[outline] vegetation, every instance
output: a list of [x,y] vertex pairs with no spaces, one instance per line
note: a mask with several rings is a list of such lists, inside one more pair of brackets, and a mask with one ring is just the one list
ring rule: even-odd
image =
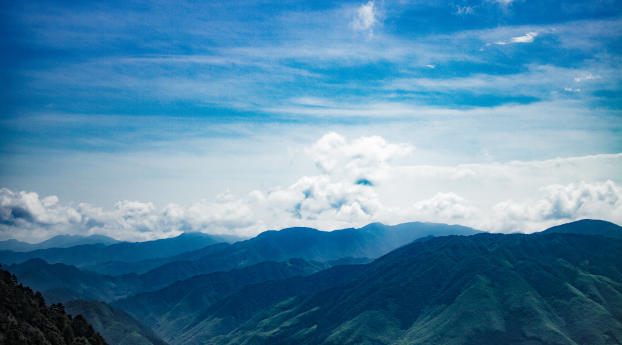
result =
[[162,339],[174,345],[209,344],[367,344],[622,344],[622,227],[604,221],[582,220],[530,235],[479,234],[472,229],[438,224],[411,223],[390,227],[375,223],[363,228],[324,232],[307,228],[295,228],[266,232],[252,239],[231,244],[214,244],[163,258],[134,261],[138,268],[166,262],[143,274],[108,276],[62,264],[50,264],[38,259],[7,267],[47,296],[64,301],[77,296],[112,302],[113,307],[100,302],[86,301],[66,302],[67,310],[84,316],[112,344],[163,344]]
[[102,302],[78,300],[65,303],[65,309],[68,314],[75,315],[82,315],[93,327],[96,331],[100,333],[109,344],[120,345],[167,345],[167,343],[160,339],[151,329],[140,323],[123,311],[112,307]]
[[40,293],[35,293],[31,289],[18,284],[15,276],[4,270],[0,270],[0,344],[11,345],[26,345],[30,344],[37,345],[103,345],[107,343],[85,320],[82,316],[72,317],[66,314],[62,304],[54,304],[48,307]]
[[[449,236],[411,244],[395,251],[366,266],[355,278],[340,286],[311,294],[282,299],[267,308],[263,307],[240,314],[239,309],[245,306],[244,300],[231,296],[210,310],[197,325],[186,331],[175,344],[207,343],[212,344],[516,344],[618,344],[622,342],[622,242],[598,236],[555,234],[535,236],[523,235],[486,235],[466,237]],[[264,293],[275,295],[269,288]]]

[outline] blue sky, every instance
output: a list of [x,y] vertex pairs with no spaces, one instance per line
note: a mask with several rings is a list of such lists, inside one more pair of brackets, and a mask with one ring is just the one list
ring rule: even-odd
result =
[[[622,130],[622,3],[618,1],[573,1],[485,0],[481,1],[357,1],[348,2],[252,1],[219,2],[133,1],[104,2],[36,1],[3,5],[0,69],[4,82],[0,126],[1,237],[36,240],[58,233],[103,233],[131,240],[174,235],[184,230],[252,234],[265,229],[299,224],[331,229],[379,220],[392,223],[411,219],[463,223],[493,231],[528,231],[580,217],[598,217],[621,222]],[[529,208],[540,201],[548,213]],[[326,169],[329,160],[344,166]],[[372,184],[355,185],[362,177]]]

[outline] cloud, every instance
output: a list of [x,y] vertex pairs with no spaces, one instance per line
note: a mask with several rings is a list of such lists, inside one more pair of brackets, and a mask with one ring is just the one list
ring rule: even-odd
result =
[[102,234],[125,240],[143,240],[174,236],[183,232],[195,231],[244,235],[251,236],[268,229],[277,229],[292,226],[310,226],[325,230],[363,225],[375,221],[390,223],[421,221],[456,223],[496,232],[530,232],[580,218],[599,218],[622,223],[622,190],[616,177],[622,166],[622,154],[597,155],[546,160],[482,164],[465,164],[449,166],[416,164],[412,162],[414,148],[411,144],[389,142],[379,136],[366,136],[350,139],[334,131],[322,136],[306,148],[305,154],[317,168],[318,174],[300,177],[289,185],[253,190],[246,194],[222,193],[211,199],[204,199],[185,205],[173,203],[162,206],[149,202],[123,200],[106,209],[86,203],[63,203],[55,196],[40,197],[37,193],[0,189],[0,239],[14,238],[32,241],[42,240],[57,234]]
[[510,200],[498,203],[493,209],[505,228],[531,228],[532,231],[542,227],[542,224],[557,224],[561,222],[570,221],[583,218],[595,218],[604,219],[620,223],[622,219],[622,188],[611,180],[602,182],[590,183],[582,182],[577,184],[573,183],[565,185],[555,184],[542,187],[539,191],[544,195],[540,199],[517,202]]
[[596,76],[589,72],[588,72],[574,78],[575,82],[579,83],[587,80],[591,80],[600,79],[601,77],[597,75]]
[[499,5],[506,6],[510,5],[514,0],[491,0],[493,1],[499,4]]
[[364,179],[369,181],[374,184],[376,179],[382,179],[383,175],[382,171],[393,160],[407,156],[414,151],[414,146],[407,144],[397,144],[389,143],[383,138],[379,136],[371,136],[361,137],[351,141],[335,132],[331,132],[324,135],[309,148],[306,151],[318,169],[324,173],[333,175],[338,174],[345,175],[356,180]]
[[461,15],[468,15],[473,14],[475,13],[474,8],[473,6],[462,6],[456,5],[456,14]]
[[524,35],[511,38],[510,42],[513,43],[530,43],[534,41],[535,37],[539,36],[537,32],[529,32]]
[[41,226],[49,226],[58,224],[73,223],[79,223],[81,220],[81,216],[75,209],[65,206],[59,204],[59,199],[55,196],[50,196],[40,199],[38,193],[21,191],[16,193],[3,187],[0,191],[0,220],[2,224],[7,224],[19,226],[30,223],[37,224]]
[[501,45],[519,43],[532,43],[537,36],[539,35],[538,32],[529,32],[521,36],[512,37],[509,41],[498,41],[494,44]]
[[453,223],[457,222],[463,222],[467,219],[474,217],[477,213],[477,209],[464,198],[454,193],[438,193],[432,198],[420,201],[414,204],[412,208],[412,215],[418,220]]
[[374,1],[370,1],[365,4],[363,4],[357,8],[354,14],[354,17],[349,25],[355,30],[360,31],[369,31],[370,33],[373,31],[373,27],[378,23],[377,12]]

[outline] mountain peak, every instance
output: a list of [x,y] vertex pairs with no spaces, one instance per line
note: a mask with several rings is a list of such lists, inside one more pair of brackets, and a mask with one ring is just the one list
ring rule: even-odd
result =
[[546,234],[551,233],[579,234],[586,235],[599,235],[609,237],[622,239],[622,227],[616,224],[604,220],[588,219],[584,219],[576,221],[552,227],[541,232]]

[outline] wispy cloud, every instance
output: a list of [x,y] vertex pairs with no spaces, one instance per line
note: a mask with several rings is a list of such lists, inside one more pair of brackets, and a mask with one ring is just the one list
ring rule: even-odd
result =
[[510,38],[508,41],[498,41],[494,43],[498,45],[503,45],[515,43],[532,43],[537,36],[538,36],[538,32],[529,32],[524,35]]
[[354,13],[354,17],[350,23],[351,27],[355,30],[363,31],[367,31],[371,34],[373,34],[373,29],[378,23],[378,16],[377,9],[373,0],[366,3],[359,6]]

